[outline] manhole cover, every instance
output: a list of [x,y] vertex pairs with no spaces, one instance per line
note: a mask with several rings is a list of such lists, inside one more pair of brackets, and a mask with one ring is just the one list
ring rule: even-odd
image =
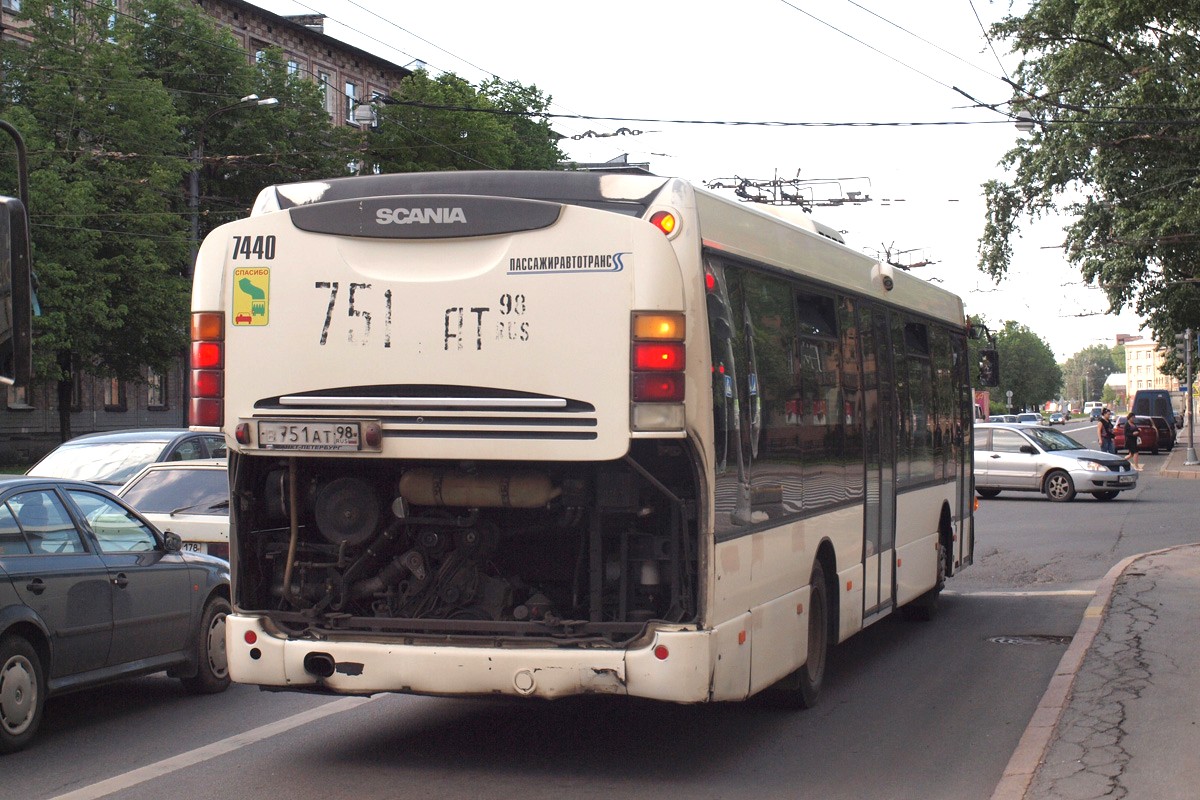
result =
[[1043,645],[1047,644],[1056,645],[1064,645],[1069,644],[1072,640],[1072,636],[1038,635],[1008,635],[991,637],[988,641],[1000,644],[1025,645]]

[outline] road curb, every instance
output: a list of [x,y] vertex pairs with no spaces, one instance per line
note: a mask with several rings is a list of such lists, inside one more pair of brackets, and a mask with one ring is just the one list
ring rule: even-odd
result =
[[1085,610],[1081,623],[1053,676],[992,795],[990,800],[1024,800],[1037,769],[1042,763],[1060,719],[1070,700],[1073,684],[1085,657],[1101,627],[1117,581],[1131,564],[1143,558],[1194,545],[1180,545],[1127,557],[1113,566],[1099,582],[1091,601]]

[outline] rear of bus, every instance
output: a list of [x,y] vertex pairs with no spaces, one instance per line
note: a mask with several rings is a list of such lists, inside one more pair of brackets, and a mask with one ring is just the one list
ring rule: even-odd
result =
[[363,177],[267,188],[249,218],[215,229],[199,252],[193,300],[192,426],[223,431],[231,443],[231,547],[235,613],[228,619],[230,672],[236,681],[264,686],[355,694],[391,691],[452,695],[620,693],[685,701],[708,699],[711,668],[707,637],[699,628],[699,457],[688,423],[708,402],[707,372],[702,320],[687,318],[689,304],[703,303],[697,232],[672,227],[693,201],[686,183],[658,178],[574,173],[449,173]]

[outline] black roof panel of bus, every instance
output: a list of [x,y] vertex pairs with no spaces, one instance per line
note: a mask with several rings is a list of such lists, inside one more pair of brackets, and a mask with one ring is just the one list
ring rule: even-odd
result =
[[[472,195],[498,197],[514,197],[594,207],[640,215],[650,200],[670,179],[645,176],[613,175],[601,173],[562,171],[449,171],[445,172],[372,175],[332,179],[325,181],[275,185],[274,189],[280,210],[306,204],[377,197],[433,194],[438,195]],[[315,184],[323,188],[318,196],[311,193]]]

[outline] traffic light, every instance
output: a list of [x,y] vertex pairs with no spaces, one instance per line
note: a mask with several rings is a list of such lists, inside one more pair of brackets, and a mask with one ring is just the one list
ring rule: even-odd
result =
[[986,387],[994,387],[999,385],[999,358],[998,351],[994,349],[984,349],[979,352],[979,385]]
[[1180,333],[1175,335],[1176,342],[1175,349],[1175,354],[1178,360],[1182,363],[1186,361],[1188,355],[1189,337],[1188,333]]

